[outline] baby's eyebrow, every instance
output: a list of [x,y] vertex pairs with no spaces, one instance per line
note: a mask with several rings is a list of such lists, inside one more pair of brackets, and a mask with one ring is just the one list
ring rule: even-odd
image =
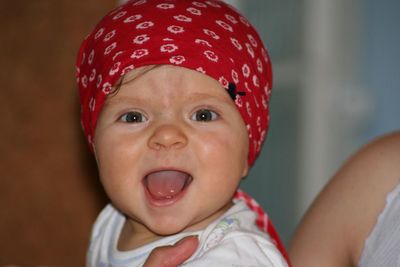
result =
[[[202,93],[198,92],[200,93],[195,93],[191,94],[188,98],[192,101],[201,100],[208,100],[206,99],[221,101],[226,102],[230,101],[229,102],[233,101],[228,97],[225,97],[221,94],[222,95],[213,95],[205,93]],[[228,94],[226,95],[228,96]]]
[[[108,109],[109,108],[116,107],[122,105],[126,105],[143,106],[151,104],[151,100],[145,97],[135,96],[134,97],[130,96],[119,97],[115,96],[111,96],[105,101],[104,108]],[[227,93],[226,96],[222,95],[226,92],[222,92],[221,94],[211,94],[200,92],[194,92],[189,95],[186,98],[188,102],[207,101],[218,102],[221,104],[231,104],[232,100]]]

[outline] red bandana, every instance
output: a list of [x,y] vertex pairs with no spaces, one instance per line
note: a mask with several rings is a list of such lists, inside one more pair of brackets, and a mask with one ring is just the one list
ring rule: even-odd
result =
[[267,52],[259,36],[251,24],[233,8],[221,1],[157,0],[135,0],[122,5],[104,17],[89,36],[84,41],[80,49],[77,62],[77,74],[82,110],[81,118],[84,131],[91,147],[97,120],[107,95],[119,79],[130,70],[141,66],[167,64],[184,67],[201,72],[219,81],[232,97],[247,127],[250,141],[248,163],[252,166],[261,149],[269,125],[269,113],[268,104],[272,82],[271,66]]

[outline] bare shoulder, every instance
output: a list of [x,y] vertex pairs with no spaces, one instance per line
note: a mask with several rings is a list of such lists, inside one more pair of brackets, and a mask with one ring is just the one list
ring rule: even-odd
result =
[[372,166],[369,164],[369,169],[380,172],[380,171],[384,171],[384,174],[388,174],[386,173],[397,175],[399,174],[400,166],[399,167],[400,159],[400,132],[396,132],[384,136],[372,142],[359,151],[353,158],[353,160],[366,161],[366,163],[374,163]]
[[384,207],[387,194],[400,182],[400,131],[382,137],[368,144],[351,157],[336,174],[322,191],[309,209],[299,226],[294,236],[289,249],[289,253],[295,266],[356,266],[363,248],[365,239],[369,234],[376,222],[377,217]]

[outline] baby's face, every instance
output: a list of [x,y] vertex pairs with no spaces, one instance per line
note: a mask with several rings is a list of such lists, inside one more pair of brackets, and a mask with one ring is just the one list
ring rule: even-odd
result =
[[102,183],[105,189],[115,206],[128,216],[134,231],[148,231],[153,234],[164,235],[172,234],[186,229],[193,230],[202,228],[224,212],[231,204],[230,200],[242,177],[247,174],[248,134],[241,116],[229,95],[216,80],[198,72],[178,67],[165,65],[154,68],[137,76],[139,69],[133,71],[126,76],[123,84],[117,93],[107,99],[97,124],[95,139],[95,151]]

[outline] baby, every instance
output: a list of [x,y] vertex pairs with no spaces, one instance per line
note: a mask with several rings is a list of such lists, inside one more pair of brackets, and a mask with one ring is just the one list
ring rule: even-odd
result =
[[277,246],[274,237],[259,229],[265,221],[260,220],[260,211],[255,212],[255,202],[241,200],[233,195],[244,196],[237,189],[242,178],[246,176],[259,153],[267,131],[269,119],[268,103],[272,77],[268,55],[257,33],[247,20],[231,7],[221,1],[157,0],[137,0],[126,3],[104,17],[82,44],[77,61],[77,74],[82,110],[82,126],[97,162],[101,181],[112,203],[101,212],[94,226],[87,258],[87,266],[142,266],[153,248],[173,244],[187,236],[197,236],[200,244],[194,255],[185,262],[183,266],[282,266],[288,266]]

